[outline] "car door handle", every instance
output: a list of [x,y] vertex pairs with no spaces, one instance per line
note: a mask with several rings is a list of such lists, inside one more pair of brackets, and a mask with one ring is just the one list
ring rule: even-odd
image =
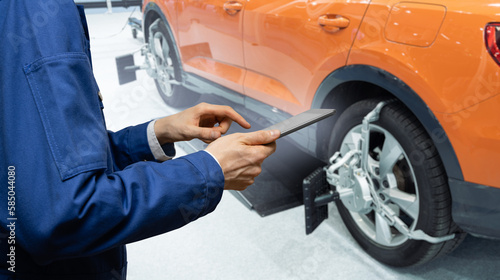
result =
[[319,17],[318,22],[318,23],[325,31],[330,32],[336,32],[348,26],[350,22],[349,19],[339,15],[327,14]]
[[223,6],[224,10],[230,15],[234,15],[241,11],[243,7],[243,4],[239,2],[235,1],[227,1],[229,2],[225,2]]

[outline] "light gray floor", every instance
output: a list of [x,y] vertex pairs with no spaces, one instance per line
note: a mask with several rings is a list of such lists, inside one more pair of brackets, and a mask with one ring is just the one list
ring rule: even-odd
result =
[[[500,279],[500,242],[470,237],[453,253],[420,267],[403,269],[390,268],[380,264],[366,255],[353,240],[341,222],[335,207],[330,207],[330,218],[311,235],[305,236],[303,206],[263,218],[246,208],[229,193],[225,193],[221,202],[215,212],[178,230],[146,240],[129,245],[129,279],[182,279],[371,279]],[[143,73],[139,73],[137,82],[118,86],[114,57],[138,50],[142,43],[132,38],[130,29],[125,22],[133,9],[107,14],[102,9],[87,12],[91,35],[94,71],[104,98],[106,120],[109,129],[113,130],[177,112],[162,103],[157,93],[152,80]],[[137,9],[133,16],[141,17]],[[141,61],[138,54],[135,61]]]

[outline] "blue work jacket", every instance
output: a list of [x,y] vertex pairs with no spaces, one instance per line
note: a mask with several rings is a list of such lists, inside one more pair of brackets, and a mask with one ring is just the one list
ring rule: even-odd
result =
[[73,0],[0,0],[0,258],[0,279],[124,279],[126,268],[125,244],[143,239],[176,229],[214,210],[221,198],[224,184],[224,177],[219,165],[208,153],[202,151],[162,163],[154,161],[147,139],[147,124],[142,124],[113,133],[106,130],[98,88],[92,72],[87,28],[83,10],[75,5]]

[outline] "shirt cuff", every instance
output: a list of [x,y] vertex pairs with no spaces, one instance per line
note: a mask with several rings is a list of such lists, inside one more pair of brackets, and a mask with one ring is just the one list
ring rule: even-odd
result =
[[154,130],[154,125],[156,121],[155,119],[148,124],[147,131],[147,137],[149,146],[154,157],[156,161],[163,162],[172,159],[175,155],[175,147],[173,143],[168,143],[162,146],[159,143]]
[[216,161],[219,166],[220,167],[221,167],[220,164],[215,156],[214,156],[209,152],[205,150],[202,150],[207,153]]

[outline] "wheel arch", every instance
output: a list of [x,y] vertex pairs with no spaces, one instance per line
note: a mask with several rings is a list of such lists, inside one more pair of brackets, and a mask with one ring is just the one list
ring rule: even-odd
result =
[[144,7],[143,16],[143,22],[142,26],[144,37],[144,41],[146,44],[149,43],[149,26],[160,17],[168,31],[169,39],[171,43],[171,47],[174,51],[177,60],[179,64],[179,69],[175,70],[174,76],[177,81],[182,83],[184,79],[183,74],[184,72],[181,58],[176,39],[174,35],[173,29],[171,28],[170,23],[160,7],[154,2],[150,2]]
[[166,18],[161,11],[161,10],[157,5],[156,3],[150,2],[144,7],[143,16],[143,22],[142,26],[144,37],[145,44],[149,42],[149,36],[148,32],[149,32],[148,28],[156,19],[161,18],[166,22]]
[[176,42],[176,40],[173,35],[174,34],[172,29],[170,25],[170,23],[160,7],[156,3],[152,2],[150,2],[144,7],[143,16],[143,22],[142,26],[143,30],[143,34],[145,34],[144,39],[146,43],[149,41],[149,36],[147,36],[149,31],[148,28],[156,19],[160,18],[165,24],[170,33],[170,35],[172,42]]
[[336,116],[329,121],[321,123],[317,130],[316,138],[318,141],[316,152],[320,157],[325,154],[329,136],[325,134],[332,129],[336,121],[345,109],[356,102],[365,99],[378,97],[395,98],[404,104],[416,117],[424,127],[433,141],[442,160],[449,178],[463,180],[463,174],[458,159],[447,135],[440,123],[425,102],[407,85],[395,76],[388,72],[372,66],[364,65],[351,65],[338,69],[327,76],[318,89],[312,103],[311,108],[333,108],[337,110]]

